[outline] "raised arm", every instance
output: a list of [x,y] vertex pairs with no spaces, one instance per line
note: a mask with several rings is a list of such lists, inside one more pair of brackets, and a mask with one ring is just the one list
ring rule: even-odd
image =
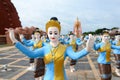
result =
[[26,46],[33,46],[34,44],[34,43],[33,39],[27,40],[25,38],[23,34],[18,35],[20,36],[20,39],[22,43]]
[[111,46],[112,49],[116,49],[120,50],[120,46],[112,45]]
[[15,44],[16,48],[20,50],[22,53],[31,58],[44,57],[44,47],[38,49],[33,51],[33,50],[28,49],[28,48],[19,42],[16,42]]
[[65,42],[65,44],[69,44],[70,42],[70,40],[66,39]]
[[88,39],[86,44],[86,48],[83,49],[83,50],[76,52],[73,51],[72,46],[69,46],[66,50],[66,56],[68,56],[73,59],[77,59],[81,58],[86,55],[92,50],[93,46],[94,39],[92,35],[90,33],[89,38],[90,39]]
[[49,44],[45,42],[44,43],[43,41],[42,46],[47,46]]
[[79,46],[83,44],[83,41],[79,40],[81,39],[76,39],[76,44]]
[[94,50],[96,50],[100,49],[100,43],[96,43],[95,41],[94,46]]
[[84,49],[78,52],[74,52],[72,48],[72,46],[69,46],[66,50],[66,56],[69,56],[70,58],[75,60],[83,57],[89,53],[86,49]]
[[21,52],[29,57],[33,58],[42,57],[44,56],[44,47],[40,48],[41,49],[35,50],[33,51],[29,49],[19,42],[18,41],[15,37],[14,34],[14,30],[12,29],[5,29],[9,31],[9,36],[11,40],[15,45]]
[[25,40],[27,39],[23,38],[22,41],[25,46],[33,46],[34,45],[34,41],[30,40]]

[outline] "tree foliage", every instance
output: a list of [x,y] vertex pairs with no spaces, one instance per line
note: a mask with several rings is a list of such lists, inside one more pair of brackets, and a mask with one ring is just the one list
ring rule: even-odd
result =
[[98,29],[94,31],[85,32],[83,33],[84,35],[93,34],[93,35],[96,34],[100,34],[105,30],[109,30],[118,29],[118,27],[114,27],[110,29],[106,28],[104,28]]

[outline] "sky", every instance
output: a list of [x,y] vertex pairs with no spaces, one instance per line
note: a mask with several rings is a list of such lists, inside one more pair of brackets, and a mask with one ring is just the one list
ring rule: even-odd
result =
[[41,29],[45,30],[45,25],[48,20],[52,17],[57,17],[60,22],[62,27],[61,32],[63,34],[65,34],[69,32],[69,31],[73,31],[74,22],[78,16],[80,23],[81,21],[82,32],[95,31],[96,29],[103,28],[109,28],[109,29],[113,27],[120,27],[120,0],[11,0],[12,4],[13,3],[17,10],[21,22],[23,27],[29,26],[27,27],[34,26],[38,27]]

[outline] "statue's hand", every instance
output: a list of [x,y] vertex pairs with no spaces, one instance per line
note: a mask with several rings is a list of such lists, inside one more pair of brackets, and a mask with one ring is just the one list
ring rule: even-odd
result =
[[22,41],[24,37],[24,35],[23,34],[19,34],[20,40]]
[[9,33],[9,36],[12,42],[14,43],[18,42],[16,38],[15,39],[14,30],[13,28],[5,28],[5,31],[6,29]]
[[94,43],[94,38],[91,33],[90,35],[89,33],[89,39],[87,40],[86,47],[87,51],[91,52],[90,51],[92,50]]

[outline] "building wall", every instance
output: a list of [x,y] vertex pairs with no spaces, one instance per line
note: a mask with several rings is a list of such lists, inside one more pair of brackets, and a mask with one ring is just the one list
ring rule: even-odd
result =
[[16,9],[12,3],[11,0],[0,0],[0,35],[5,35],[5,31],[4,28],[8,28],[12,27],[13,28],[17,27],[21,27],[21,23],[19,19],[18,13],[17,13]]
[[0,38],[0,44],[6,44],[6,35],[1,35]]
[[11,28],[22,27],[21,24],[20,20],[19,19],[18,13],[17,13],[16,9],[12,3],[11,0],[0,0],[0,44],[9,43],[10,43],[10,39],[8,43],[7,41],[6,43],[7,39],[5,36],[5,28]]

